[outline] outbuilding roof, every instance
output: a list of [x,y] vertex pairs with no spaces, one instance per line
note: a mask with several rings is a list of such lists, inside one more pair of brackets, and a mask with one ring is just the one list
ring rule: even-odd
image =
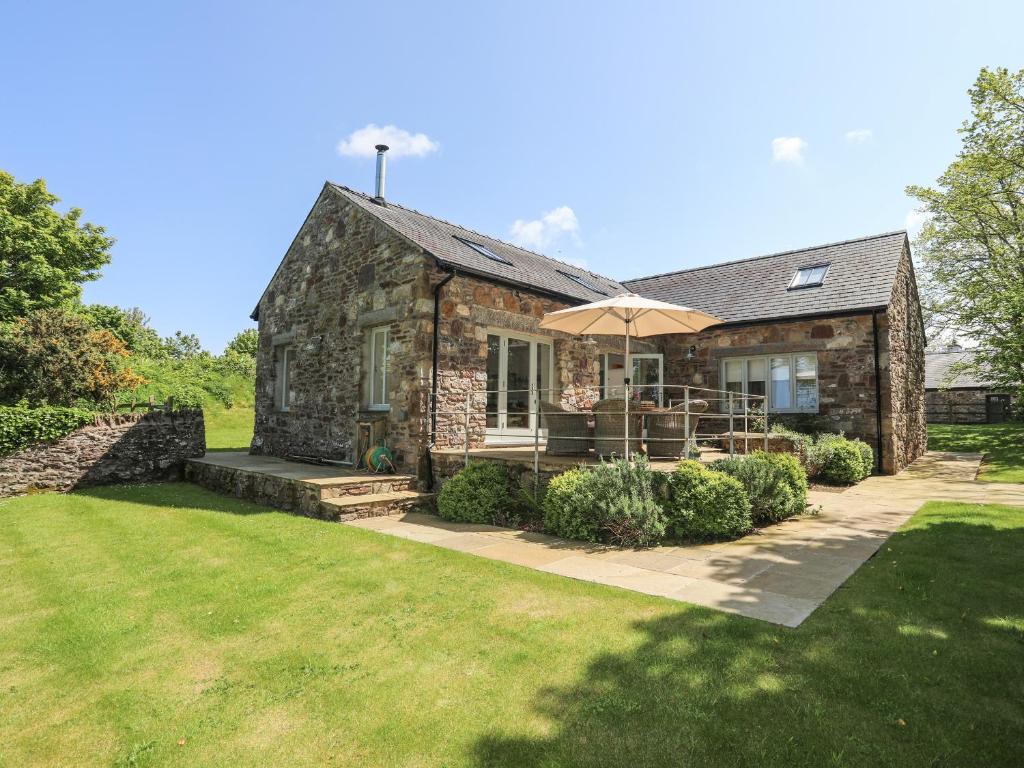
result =
[[926,351],[925,358],[925,389],[974,388],[991,388],[991,383],[983,380],[976,374],[968,372],[953,372],[953,366],[958,363],[966,363],[972,358],[974,353],[969,350],[954,350],[950,351]]
[[895,231],[871,236],[623,281],[630,290],[649,298],[701,309],[729,323],[884,308],[889,304],[899,262],[907,243],[906,231]]

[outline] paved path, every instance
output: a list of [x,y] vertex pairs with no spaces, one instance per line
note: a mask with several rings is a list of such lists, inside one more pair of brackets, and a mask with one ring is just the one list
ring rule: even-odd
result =
[[866,560],[927,500],[947,500],[1024,505],[1024,485],[985,483],[975,481],[982,455],[929,452],[898,476],[874,476],[845,491],[811,490],[810,503],[822,506],[820,515],[795,518],[733,542],[636,550],[580,544],[545,535],[489,526],[449,523],[431,515],[411,514],[355,520],[351,525],[570,577],[711,607],[795,628]]

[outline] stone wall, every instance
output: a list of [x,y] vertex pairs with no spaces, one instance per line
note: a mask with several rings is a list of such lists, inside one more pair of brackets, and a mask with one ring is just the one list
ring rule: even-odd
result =
[[170,413],[155,411],[143,414],[123,414],[97,418],[97,423],[85,426],[58,440],[34,445],[0,460],[0,497],[41,490],[66,491],[84,487],[120,483],[138,483],[181,479],[185,459],[205,455],[205,432],[202,410],[182,410]]
[[[860,438],[875,448],[876,428],[876,412],[874,354],[871,314],[844,317],[783,321],[742,326],[714,327],[695,335],[663,337],[662,350],[665,357],[665,384],[722,389],[721,373],[722,361],[727,358],[778,353],[817,352],[819,401],[818,414],[771,414],[770,423],[782,422],[802,431],[815,430],[845,431],[850,437]],[[706,417],[699,430],[714,429],[713,420]],[[709,411],[724,412],[728,409],[720,403],[712,403]],[[694,358],[689,360],[687,354],[691,345],[696,347]],[[693,389],[691,397],[708,397],[705,393]]]
[[[462,447],[466,431],[464,413],[468,394],[471,413],[469,427],[471,447],[482,447],[485,435],[487,340],[488,332],[495,330],[551,339],[555,363],[552,387],[558,389],[560,402],[567,407],[579,409],[588,408],[599,398],[600,355],[606,352],[623,352],[624,340],[619,337],[595,336],[596,344],[583,344],[578,337],[539,328],[539,322],[545,313],[565,308],[568,304],[530,291],[498,285],[470,276],[458,275],[444,286],[440,302],[437,447]],[[638,340],[630,347],[634,352],[658,351],[652,342]]]
[[986,397],[987,391],[979,389],[949,389],[945,390],[928,390],[925,395],[927,421],[931,423],[970,424],[987,422]]
[[[385,437],[403,470],[415,466],[424,440],[429,386],[433,305],[428,257],[423,252],[327,185],[282,261],[259,305],[260,342],[257,359],[256,416],[252,452],[278,456],[311,456],[347,461],[355,459],[357,422],[383,420]],[[369,330],[386,325],[390,333],[387,385],[390,409],[369,411]],[[286,346],[292,350],[292,398],[288,411],[279,409],[275,396],[278,358]]]
[[888,358],[888,382],[883,382],[883,412],[889,417],[883,420],[883,434],[888,450],[883,455],[883,472],[892,473],[900,471],[925,452],[927,445],[927,425],[925,415],[924,372],[924,355],[925,339],[918,294],[909,248],[905,247],[903,255],[898,266],[889,307],[884,316]]

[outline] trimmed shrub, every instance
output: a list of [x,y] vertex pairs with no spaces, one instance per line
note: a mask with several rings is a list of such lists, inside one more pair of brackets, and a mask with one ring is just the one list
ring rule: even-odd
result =
[[596,514],[595,505],[590,493],[589,471],[582,468],[574,468],[554,477],[549,482],[542,505],[544,514],[544,528],[553,534],[567,538],[588,541],[597,541],[601,522]]
[[807,473],[797,457],[788,453],[757,451],[754,455],[774,465],[783,476],[795,496],[794,507],[797,511],[793,514],[798,514],[804,511],[807,503],[808,481]]
[[858,440],[850,440],[841,435],[820,435],[808,451],[807,468],[809,476],[820,478],[826,482],[837,484],[855,484],[871,474],[874,464],[873,452],[869,446]]
[[792,470],[792,466],[781,459],[773,459],[770,454],[758,452],[747,456],[721,459],[712,463],[711,469],[734,477],[743,485],[750,501],[753,521],[758,524],[766,524],[780,521],[802,512],[806,504],[806,479],[804,479],[802,489]]
[[0,406],[0,456],[11,454],[35,443],[55,440],[65,436],[94,419],[94,413],[85,409],[44,406],[37,408],[31,408],[24,406]]
[[623,460],[603,463],[591,469],[574,469],[553,478],[549,484],[543,505],[546,529],[559,536],[588,541],[601,541],[627,546],[650,546],[658,542],[665,533],[665,518],[655,492],[655,479],[646,459],[640,456],[633,465]]
[[738,480],[722,473],[712,471],[702,466],[697,462],[688,460],[680,463],[669,479],[668,496],[665,506],[669,532],[674,538],[700,540],[737,538],[752,529],[750,502],[742,485]]
[[444,483],[437,499],[437,508],[440,516],[449,521],[483,524],[499,524],[511,520],[519,503],[519,491],[511,481],[505,465],[500,462],[482,461],[470,464]]

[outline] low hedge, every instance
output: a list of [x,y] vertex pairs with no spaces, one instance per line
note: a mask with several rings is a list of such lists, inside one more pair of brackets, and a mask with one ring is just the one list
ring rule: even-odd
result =
[[502,462],[480,461],[468,465],[444,483],[437,499],[438,514],[444,519],[456,522],[484,524],[504,524],[513,521],[519,502],[519,490],[510,475],[506,466]]
[[94,413],[85,409],[48,406],[33,408],[22,406],[0,406],[0,456],[8,455],[27,447],[35,443],[52,441],[65,436],[94,419]]
[[548,486],[543,504],[545,529],[562,537],[587,541],[600,541],[627,546],[650,546],[659,542],[665,531],[665,518],[655,492],[655,479],[645,458],[639,457],[633,465],[623,460],[602,463],[590,469],[581,468],[570,470],[552,479]]
[[820,478],[828,483],[850,485],[861,481],[872,473],[874,466],[874,455],[870,446],[859,440],[850,440],[840,435],[821,435],[808,450],[807,467],[808,473],[811,477]]
[[669,478],[667,498],[664,505],[669,532],[674,538],[686,540],[701,540],[738,538],[752,529],[751,505],[743,486],[738,480],[723,473],[710,470],[695,461],[686,460],[681,462]]
[[805,471],[795,457],[787,454],[757,451],[747,456],[740,456],[717,460],[711,464],[711,469],[727,474],[736,479],[743,485],[750,500],[753,520],[758,524],[769,524],[783,520],[803,512],[807,501],[807,479]]

